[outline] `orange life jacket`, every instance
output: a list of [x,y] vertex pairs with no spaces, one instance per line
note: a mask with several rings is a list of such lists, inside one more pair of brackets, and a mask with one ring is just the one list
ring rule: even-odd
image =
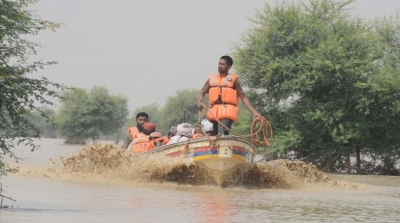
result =
[[156,148],[158,142],[162,143],[161,144],[161,146],[165,145],[167,144],[169,140],[168,137],[164,136],[164,137],[157,138],[152,140],[150,140],[150,142],[148,146],[145,151],[150,150]]
[[233,87],[234,83],[239,76],[233,74],[229,74],[223,77],[219,74],[211,74],[209,80],[210,89],[209,90],[209,102],[211,106],[207,115],[207,119],[210,121],[215,121],[220,120],[225,118],[230,119],[233,121],[236,121],[238,115],[238,111],[237,106],[239,102],[239,98],[237,92]]
[[161,143],[162,146],[166,145],[169,141],[168,137],[167,136],[163,136],[163,137],[158,138],[154,140],[156,142],[154,143],[161,142]]
[[131,134],[133,139],[136,139],[137,135],[140,134],[140,133],[137,127],[130,127],[129,129],[128,127],[128,132]]
[[149,150],[156,148],[156,144],[155,140],[151,140],[146,149],[146,151]]
[[132,146],[132,151],[135,152],[144,152],[153,148],[154,148],[154,142],[149,139],[149,136],[146,135],[142,133],[139,133],[134,140],[137,142]]

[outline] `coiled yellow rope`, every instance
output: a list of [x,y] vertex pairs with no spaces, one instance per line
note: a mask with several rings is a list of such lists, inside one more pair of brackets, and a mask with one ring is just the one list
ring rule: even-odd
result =
[[[257,147],[257,146],[261,146],[264,147],[269,146],[269,144],[273,136],[272,126],[271,126],[269,122],[265,117],[261,116],[255,117],[252,122],[249,135],[242,135],[235,132],[234,131],[223,124],[213,116],[213,115],[210,111],[210,113],[219,124],[230,131],[233,135],[251,139],[252,144]],[[200,123],[205,114],[205,110],[204,108],[201,112],[199,109],[199,123]],[[209,112],[209,108],[207,107],[206,106],[207,112]]]

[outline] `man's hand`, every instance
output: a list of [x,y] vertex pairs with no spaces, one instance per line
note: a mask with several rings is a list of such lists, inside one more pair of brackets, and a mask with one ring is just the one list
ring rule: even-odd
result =
[[261,116],[258,112],[254,112],[256,113],[253,113],[254,117],[256,118],[260,118]]
[[199,102],[197,103],[198,109],[199,110],[203,110],[206,106],[203,102]]

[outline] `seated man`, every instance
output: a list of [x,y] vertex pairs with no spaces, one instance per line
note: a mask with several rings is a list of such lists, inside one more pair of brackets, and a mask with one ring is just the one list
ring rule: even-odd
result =
[[197,127],[196,125],[194,129],[193,127],[192,134],[192,138],[195,139],[199,138],[204,137],[204,135],[202,131],[202,129],[200,125],[197,125]]
[[147,123],[149,118],[148,114],[144,112],[139,112],[136,116],[136,126],[132,127],[129,128],[127,132],[126,136],[123,143],[122,148],[127,149],[131,142],[135,139],[136,139],[137,135],[143,132],[143,127],[144,123]]
[[205,136],[212,136],[213,134],[213,123],[209,122],[208,123],[204,123],[206,124],[204,125],[202,130]]
[[149,148],[146,150],[154,149],[154,148],[162,146],[162,143],[164,139],[164,137],[163,137],[161,132],[152,132],[149,137],[149,140],[152,142],[149,144]]
[[161,143],[161,146],[167,145],[171,138],[172,137],[176,135],[177,134],[177,130],[176,126],[172,126],[169,131],[167,135],[168,136],[163,136],[159,138],[156,139],[156,143]]
[[177,134],[177,127],[175,126],[171,126],[170,130],[169,131],[167,136],[168,138],[169,139]]
[[[149,150],[151,142],[149,135],[154,132],[156,131],[156,127],[154,123],[153,123],[148,122],[143,124],[143,129],[142,133],[139,133],[136,137],[131,143],[131,147],[133,152],[143,152]],[[129,145],[128,150],[130,147]]]
[[154,123],[148,122],[143,124],[143,129],[142,133],[145,135],[149,135],[148,136],[152,133],[156,131],[156,125]]
[[168,141],[167,145],[179,142],[181,142],[189,140],[190,137],[191,139],[192,133],[192,128],[190,124],[188,123],[183,123],[177,126],[177,133],[175,136],[171,137],[169,143]]

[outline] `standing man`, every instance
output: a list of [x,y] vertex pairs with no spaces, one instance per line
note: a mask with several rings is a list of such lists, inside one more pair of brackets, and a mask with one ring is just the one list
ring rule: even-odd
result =
[[130,127],[128,130],[127,134],[123,143],[122,148],[127,149],[127,148],[132,141],[141,133],[143,132],[143,125],[148,122],[148,114],[144,112],[139,112],[136,116],[136,123],[137,123],[135,127]]
[[198,109],[201,110],[206,107],[203,102],[205,94],[209,93],[209,101],[210,105],[207,114],[207,119],[213,123],[213,135],[218,135],[218,120],[229,129],[224,128],[223,134],[228,135],[233,122],[236,121],[238,114],[238,103],[240,98],[246,107],[255,117],[259,117],[260,115],[254,108],[242,89],[237,75],[229,73],[229,71],[233,64],[232,58],[228,56],[223,56],[219,59],[218,70],[219,74],[211,74],[209,78],[203,86],[199,95],[198,96]]

